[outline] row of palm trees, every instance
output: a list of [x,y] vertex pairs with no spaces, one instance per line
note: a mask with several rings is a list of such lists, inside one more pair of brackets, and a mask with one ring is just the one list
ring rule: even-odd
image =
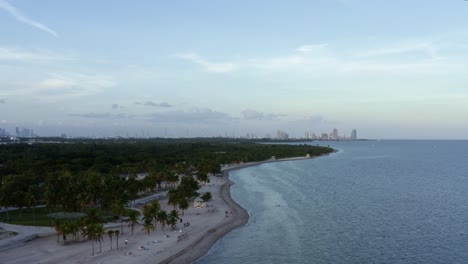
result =
[[[174,209],[169,212],[162,210],[158,200],[154,200],[150,203],[146,204],[140,209],[143,216],[142,221],[142,229],[149,236],[151,232],[155,230],[159,224],[163,231],[167,225],[174,230],[180,217],[179,213],[176,209],[177,206],[182,212],[188,208],[190,200],[198,195],[197,191],[199,188],[197,181],[191,176],[183,176],[177,187],[169,192],[169,204],[174,205]],[[65,221],[56,220],[55,225],[57,232],[57,242],[59,242],[60,235],[62,235],[64,245],[68,244],[67,237],[80,240],[80,235],[90,241],[92,245],[92,256],[95,252],[94,247],[97,242],[99,245],[99,253],[102,253],[102,244],[103,238],[106,232],[102,224],[100,224],[101,220],[97,209],[89,209],[85,217],[73,219],[69,219]],[[111,210],[116,214],[120,216],[121,222],[121,230],[108,230],[107,234],[110,240],[110,248],[112,251],[112,241],[114,236],[116,236],[116,245],[118,250],[118,236],[123,233],[123,215],[126,214],[126,221],[133,237],[135,226],[140,225],[139,216],[139,212],[135,210],[130,210],[125,213],[125,208],[121,202],[116,202],[111,206]]]
[[[159,222],[163,231],[168,224],[172,229],[175,229],[177,221],[180,219],[179,213],[175,210],[171,210],[168,214],[166,211],[162,210],[158,201],[159,200],[154,200],[150,203],[146,204],[142,207],[141,211],[143,215],[143,226],[142,230],[146,232],[149,237],[151,231],[155,230],[158,222]],[[154,225],[153,223],[154,220]]]
[[116,245],[118,250],[118,239],[121,232],[120,230],[110,230],[106,231],[103,224],[100,223],[101,219],[97,210],[95,209],[90,209],[85,217],[64,219],[56,219],[54,223],[54,227],[57,232],[57,242],[60,242],[60,236],[62,236],[62,240],[64,245],[68,244],[70,238],[74,240],[80,240],[80,235],[81,233],[81,238],[85,238],[91,242],[92,246],[92,255],[96,254],[95,253],[94,246],[95,242],[99,244],[99,253],[103,252],[102,251],[102,242],[106,233],[107,233],[110,239],[110,247],[112,251],[112,239],[115,234],[116,238]]

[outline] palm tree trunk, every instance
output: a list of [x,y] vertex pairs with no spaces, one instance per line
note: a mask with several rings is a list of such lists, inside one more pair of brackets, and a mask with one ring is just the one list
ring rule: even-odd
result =
[[94,240],[90,240],[92,241],[92,256],[94,256]]
[[101,241],[99,239],[99,245],[100,249],[99,253],[103,252],[102,251]]

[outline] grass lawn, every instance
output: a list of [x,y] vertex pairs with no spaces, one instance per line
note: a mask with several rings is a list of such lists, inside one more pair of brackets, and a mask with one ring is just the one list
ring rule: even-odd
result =
[[[0,212],[0,222],[19,225],[40,226],[48,226],[52,227],[54,223],[54,219],[47,216],[49,213],[63,212],[60,207],[56,208],[51,208],[42,207],[34,209],[34,214],[32,208],[24,208],[20,210],[12,210],[7,213],[5,212]],[[113,221],[113,217],[109,215],[101,214],[101,217],[107,221]],[[130,209],[126,209],[126,214],[127,214]]]
[[11,224],[23,225],[40,226],[53,226],[53,219],[48,217],[47,214],[55,212],[60,212],[61,210],[60,208],[56,208],[52,209],[44,207],[39,208],[35,208],[33,213],[33,208],[24,208],[20,210],[12,210],[8,212],[4,212],[0,213],[0,222],[3,222]]

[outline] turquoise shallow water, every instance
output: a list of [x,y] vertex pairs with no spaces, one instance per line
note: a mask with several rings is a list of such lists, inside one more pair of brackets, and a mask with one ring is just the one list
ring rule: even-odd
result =
[[232,172],[231,179],[236,183],[231,190],[233,198],[251,213],[249,224],[232,232],[217,243],[205,257],[199,260],[197,264],[224,263],[468,263],[468,141],[369,141],[365,142],[335,142],[325,143],[341,151],[332,155],[315,159],[265,164]]

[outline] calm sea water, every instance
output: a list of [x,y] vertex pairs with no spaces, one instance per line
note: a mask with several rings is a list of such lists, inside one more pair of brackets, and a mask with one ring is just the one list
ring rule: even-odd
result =
[[335,154],[317,159],[266,164],[233,172],[230,178],[236,183],[232,188],[232,197],[251,213],[249,224],[230,233],[213,247],[208,255],[199,260],[197,264],[226,263],[421,263],[468,263],[468,141],[370,141],[366,142],[326,142],[339,151]]

